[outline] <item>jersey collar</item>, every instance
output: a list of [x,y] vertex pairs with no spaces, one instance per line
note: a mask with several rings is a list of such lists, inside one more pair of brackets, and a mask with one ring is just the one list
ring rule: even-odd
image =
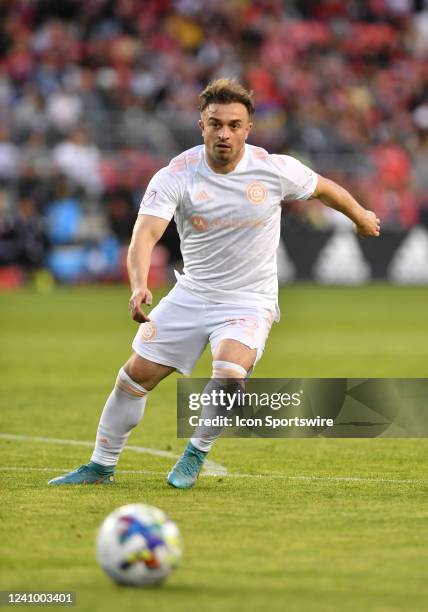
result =
[[205,150],[205,146],[203,146],[203,165],[204,171],[208,174],[213,175],[219,177],[223,177],[232,176],[241,172],[247,168],[249,157],[249,149],[247,144],[245,144],[244,154],[243,156],[234,170],[226,174],[217,173],[213,171],[206,161]]

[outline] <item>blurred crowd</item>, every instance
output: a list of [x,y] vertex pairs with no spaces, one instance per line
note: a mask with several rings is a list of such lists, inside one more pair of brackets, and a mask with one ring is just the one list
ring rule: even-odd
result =
[[[40,266],[48,253],[50,266],[59,277],[71,263],[67,246],[80,244],[91,251],[89,275],[110,269],[129,239],[141,195],[150,177],[174,155],[201,142],[197,121],[198,92],[213,78],[234,75],[254,90],[257,113],[251,142],[277,153],[291,153],[318,171],[348,187],[361,203],[379,213],[385,228],[407,229],[428,219],[428,0],[106,0],[0,0],[0,265],[16,261],[27,267]],[[290,207],[305,223],[324,228],[336,221],[320,206],[300,203]]]

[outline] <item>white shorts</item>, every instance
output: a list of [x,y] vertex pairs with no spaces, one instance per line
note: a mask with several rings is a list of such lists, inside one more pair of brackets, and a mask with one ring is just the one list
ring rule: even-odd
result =
[[132,344],[133,350],[142,357],[154,362],[172,367],[186,375],[190,375],[197,361],[210,341],[212,354],[222,339],[234,339],[257,351],[256,361],[260,360],[275,314],[266,308],[213,303],[189,292],[176,284],[172,289],[149,314],[151,321],[141,324]]

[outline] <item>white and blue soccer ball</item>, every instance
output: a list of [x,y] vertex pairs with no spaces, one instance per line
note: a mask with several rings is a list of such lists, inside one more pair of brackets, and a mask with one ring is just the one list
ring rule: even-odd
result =
[[106,517],[99,530],[97,538],[97,559],[103,570],[117,583],[141,587],[159,584],[178,566],[182,556],[182,545],[180,533],[176,524],[160,509],[152,506],[141,504],[129,504],[116,509]]

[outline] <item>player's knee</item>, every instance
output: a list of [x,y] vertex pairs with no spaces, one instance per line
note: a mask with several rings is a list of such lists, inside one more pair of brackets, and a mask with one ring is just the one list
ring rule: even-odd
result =
[[257,358],[257,349],[252,349],[241,342],[233,339],[224,339],[219,342],[214,352],[213,356],[214,362],[218,361],[230,363],[235,367],[238,365],[248,371],[254,364]]
[[149,369],[146,369],[139,364],[137,364],[131,358],[123,367],[126,373],[133,381],[139,385],[143,386],[147,391],[151,390],[157,385],[158,381],[153,375]]
[[145,398],[148,392],[148,390],[129,376],[123,366],[119,371],[116,381],[115,388],[125,393],[134,398],[139,399]]
[[230,361],[214,360],[213,365],[212,377],[218,379],[230,378],[237,379],[245,379],[247,375],[247,371],[244,367]]
[[134,381],[149,391],[156,387],[161,380],[174,370],[173,368],[154,363],[134,353],[123,367],[127,375]]

